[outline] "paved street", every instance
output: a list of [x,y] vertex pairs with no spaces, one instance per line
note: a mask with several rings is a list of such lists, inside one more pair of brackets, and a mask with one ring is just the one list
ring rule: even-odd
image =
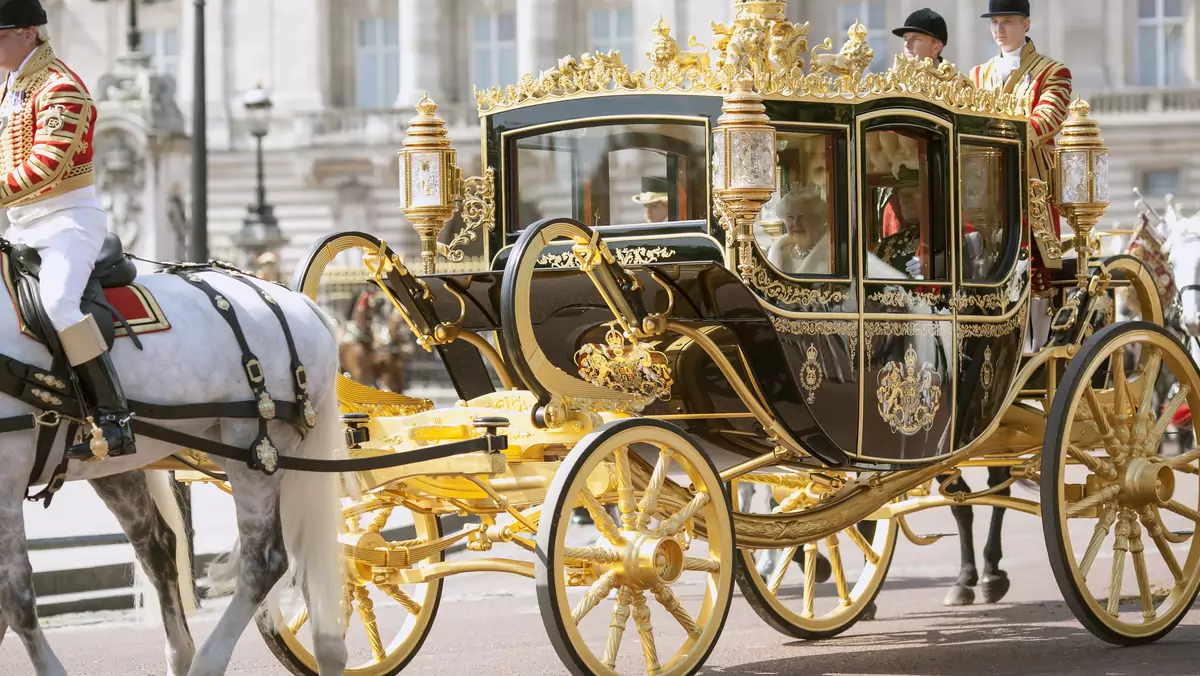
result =
[[[1061,675],[1196,674],[1200,640],[1200,610],[1194,610],[1169,638],[1154,646],[1138,649],[1112,649],[1083,630],[1063,604],[1048,564],[1038,519],[1010,512],[1006,525],[1004,568],[1010,572],[1014,588],[1002,604],[948,610],[940,602],[957,571],[958,543],[953,537],[921,549],[901,539],[896,559],[879,599],[878,620],[861,623],[841,638],[819,643],[798,642],[773,631],[759,619],[740,596],[734,598],[730,619],[703,674],[775,675],[779,674],[945,676],[968,674]],[[565,674],[548,641],[540,619],[532,580],[487,573],[448,579],[432,635],[405,673],[435,676]],[[86,616],[65,616],[48,619],[50,640],[72,674],[119,676],[163,673],[161,638],[156,628],[135,625],[128,614],[95,614]],[[230,674],[284,674],[252,627],[238,646]],[[0,648],[0,674],[30,674],[20,642],[10,635]],[[919,533],[947,533],[955,531],[948,509],[918,515],[911,523]],[[198,641],[211,631],[224,603],[212,600],[191,622]],[[977,550],[982,550],[988,512],[976,510]],[[697,604],[703,590],[694,585],[679,590],[684,605]],[[394,607],[378,604],[382,626]],[[655,626],[671,621],[656,606]],[[498,548],[486,556],[513,556],[511,549]],[[636,639],[627,637],[624,652],[636,651]]]

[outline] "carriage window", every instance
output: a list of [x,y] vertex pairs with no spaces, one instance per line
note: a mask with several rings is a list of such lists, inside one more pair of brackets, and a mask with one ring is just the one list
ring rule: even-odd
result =
[[1018,228],[1010,222],[1012,211],[1007,191],[1009,162],[1016,159],[1013,151],[1002,146],[968,142],[964,140],[961,145],[962,168],[961,177],[962,224],[961,242],[963,281],[968,282],[980,282],[994,280],[1006,271],[1007,238],[1019,236]]
[[845,274],[844,242],[848,233],[839,233],[837,226],[837,192],[833,179],[837,175],[838,141],[845,138],[841,134],[788,132],[780,131],[777,136],[776,192],[761,212],[755,228],[755,237],[771,265],[784,274],[803,276]]
[[867,277],[873,278],[949,281],[948,230],[948,196],[945,189],[945,141],[938,133],[906,127],[871,131],[866,134],[864,165],[864,204]]
[[518,228],[523,228],[541,219],[560,216],[573,218],[591,226],[646,224],[707,219],[709,198],[707,176],[707,129],[703,124],[657,123],[617,124],[559,130],[515,140],[515,193],[512,197]]

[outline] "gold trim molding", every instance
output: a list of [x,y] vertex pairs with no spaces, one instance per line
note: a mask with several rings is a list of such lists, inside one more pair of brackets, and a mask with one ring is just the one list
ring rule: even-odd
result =
[[874,339],[882,337],[937,337],[941,336],[940,323],[950,323],[951,319],[948,317],[944,320],[936,320],[900,322],[878,321],[866,321],[863,330],[865,344],[866,368],[870,369],[872,365],[872,346]]
[[971,323],[959,322],[958,327],[958,353],[961,361],[964,357],[964,340],[974,338],[995,338],[1007,336],[1021,329],[1025,324],[1028,306],[1025,306],[1011,318],[1007,321],[1002,323]]
[[941,292],[922,292],[908,291],[901,289],[879,291],[868,296],[868,300],[874,302],[893,307],[909,309],[921,304],[929,306],[936,306],[944,302],[945,298]]
[[962,312],[973,307],[983,310],[997,310],[1003,312],[1007,310],[1010,302],[1008,293],[1007,289],[984,295],[967,295],[961,292],[949,302],[951,307],[955,312]]
[[1052,213],[1050,205],[1050,189],[1046,181],[1032,177],[1029,181],[1029,220],[1033,236],[1042,255],[1042,259],[1048,268],[1060,269],[1063,252],[1061,242],[1054,232],[1052,224]]
[[[663,246],[653,248],[639,246],[637,247],[614,248],[612,252],[616,260],[623,266],[650,265],[670,258],[676,255],[677,251]],[[578,261],[571,250],[557,254],[546,253],[538,258],[538,265],[559,269],[564,268],[578,268]]]
[[[652,65],[647,71],[627,67],[619,50],[582,54],[578,60],[567,55],[555,67],[537,74],[524,74],[516,84],[475,91],[479,112],[484,115],[547,101],[625,93],[698,93],[722,95],[732,90],[733,81],[747,74],[753,78],[755,90],[765,97],[849,103],[896,95],[923,99],[955,111],[1021,120],[1029,119],[1028,101],[999,89],[978,89],[954,64],[914,61],[898,56],[889,70],[883,73],[866,73],[875,57],[865,27],[857,21],[848,30],[846,43],[834,54],[830,38],[808,52],[809,23],[793,24],[774,12],[757,11],[740,2],[732,25],[713,21],[711,48],[690,37],[688,45],[700,51],[682,51],[666,20],[657,21],[648,56]],[[812,65],[806,69],[806,56]]]
[[850,361],[854,361],[856,357],[859,332],[857,321],[800,320],[788,319],[772,315],[771,319],[775,329],[779,333],[800,336],[840,336],[848,339]]

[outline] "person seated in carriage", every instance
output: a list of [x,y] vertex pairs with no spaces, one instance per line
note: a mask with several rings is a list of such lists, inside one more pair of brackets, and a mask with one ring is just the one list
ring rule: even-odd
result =
[[40,254],[39,289],[45,312],[92,408],[91,418],[103,437],[68,447],[68,458],[92,459],[91,443],[106,444],[109,457],[127,455],[135,452],[129,409],[95,316],[81,312],[81,298],[107,235],[107,216],[96,193],[92,163],[97,108],[82,80],[57,57],[45,29],[49,18],[38,0],[1,0],[0,5],[0,67],[7,71],[0,107],[0,165],[5,173],[0,181],[0,208],[5,208],[11,225],[3,237],[13,246],[28,246]]
[[646,223],[658,223],[667,222],[669,215],[669,199],[668,192],[670,185],[666,179],[655,177],[644,177],[642,181],[642,192],[633,196],[633,201],[643,206],[644,210]]
[[919,172],[900,162],[894,170],[896,180],[895,191],[885,204],[883,211],[883,238],[874,249],[872,253],[894,269],[904,271],[915,277],[921,274],[921,231],[922,197]]
[[768,261],[783,273],[801,275],[822,275],[830,273],[828,207],[818,186],[804,186],[792,190],[784,195],[776,207],[776,214],[784,225],[785,233],[773,242],[768,252]]

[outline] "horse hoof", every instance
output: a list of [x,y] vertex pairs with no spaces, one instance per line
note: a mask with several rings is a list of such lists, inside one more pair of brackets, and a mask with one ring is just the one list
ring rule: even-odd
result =
[[993,577],[985,577],[981,583],[981,587],[985,604],[991,604],[998,603],[1003,599],[1010,589],[1010,581],[1006,574],[1001,573]]
[[975,594],[974,590],[963,585],[954,585],[948,592],[943,601],[943,605],[952,607],[972,605],[975,601]]
[[[832,576],[832,566],[827,557],[819,552],[816,555],[816,583],[826,583]],[[793,561],[800,566],[802,571],[804,568],[805,554],[802,550],[798,550],[793,557]]]

